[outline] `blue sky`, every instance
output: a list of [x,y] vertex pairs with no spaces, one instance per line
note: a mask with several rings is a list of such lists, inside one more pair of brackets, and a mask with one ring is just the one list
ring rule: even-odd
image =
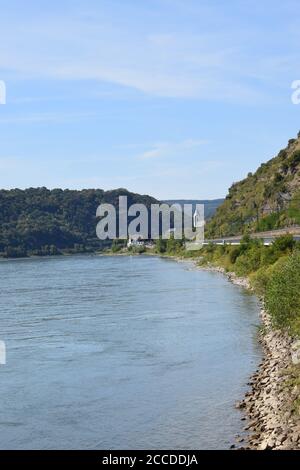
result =
[[0,0],[0,79],[5,81],[7,88],[7,104],[0,106],[0,188],[40,186],[70,188],[111,188],[125,187],[132,191],[150,194],[158,198],[212,198],[224,196],[229,186],[278,152],[300,129],[300,107],[291,103],[291,82],[300,78],[300,10],[298,1],[205,0],[54,0],[50,2],[36,0]]

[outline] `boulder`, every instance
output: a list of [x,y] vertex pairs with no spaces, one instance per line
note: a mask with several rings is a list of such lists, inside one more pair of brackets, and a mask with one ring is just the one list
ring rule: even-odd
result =
[[300,364],[300,340],[296,340],[298,341],[293,342],[291,346],[290,350],[292,361],[293,364],[296,365]]

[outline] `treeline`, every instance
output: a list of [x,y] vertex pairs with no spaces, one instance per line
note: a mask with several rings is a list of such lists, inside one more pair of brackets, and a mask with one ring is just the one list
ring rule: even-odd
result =
[[43,188],[31,188],[24,190],[17,189],[9,190],[0,190],[0,257],[22,257],[32,255],[54,255],[64,253],[77,253],[92,252],[103,249],[112,242],[101,242],[96,236],[96,210],[100,203],[109,203],[118,208],[119,196],[123,195],[128,197],[128,205],[136,203],[142,203],[149,207],[151,203],[157,203],[157,201],[149,196],[143,196],[129,192],[125,189],[118,189],[110,191],[104,191],[100,189],[89,189],[80,191],[56,189],[50,190]]

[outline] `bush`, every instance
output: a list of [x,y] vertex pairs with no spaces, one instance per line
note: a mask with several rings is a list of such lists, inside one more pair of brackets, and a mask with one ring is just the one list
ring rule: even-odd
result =
[[300,151],[298,150],[294,152],[289,159],[289,163],[293,171],[297,167],[300,162]]
[[167,249],[167,244],[165,239],[159,238],[156,243],[156,251],[159,253],[165,253]]
[[130,252],[134,254],[142,254],[146,252],[146,248],[143,246],[133,246],[132,248],[131,246]]
[[251,274],[250,277],[250,282],[251,286],[257,294],[261,297],[264,295],[269,281],[270,279],[270,268],[262,267],[256,272]]
[[179,253],[181,250],[183,246],[183,244],[182,240],[175,239],[173,235],[173,233],[170,238],[167,241],[166,247],[167,253],[174,254]]
[[278,238],[275,239],[272,246],[275,251],[280,251],[278,252],[284,253],[288,251],[292,251],[296,243],[293,237],[293,235],[289,234],[278,237]]
[[27,257],[28,255],[27,250],[23,247],[9,247],[5,250],[4,255],[4,257],[9,258],[18,258]]
[[279,217],[280,219],[280,215],[278,212],[274,212],[262,218],[258,221],[256,225],[256,229],[258,232],[271,230],[278,227]]
[[234,264],[239,256],[240,256],[241,252],[240,246],[234,246],[229,248],[232,248],[229,251],[229,258],[231,263]]
[[243,276],[247,275],[259,269],[261,265],[261,251],[259,247],[257,247],[253,246],[253,247],[243,254],[238,257],[235,264],[235,269],[238,275]]
[[[262,297],[266,294],[266,290],[275,270],[279,270],[283,264],[285,264],[287,257],[282,257],[271,263],[267,266],[263,260],[262,263],[262,267],[255,272],[250,275],[250,280],[251,286],[257,294]],[[266,249],[263,253],[270,252],[272,247]]]
[[275,267],[271,278],[267,284],[265,297],[266,307],[272,318],[274,325],[281,328],[287,328],[291,334],[299,336],[300,332],[300,254],[298,252],[286,258],[275,266]]

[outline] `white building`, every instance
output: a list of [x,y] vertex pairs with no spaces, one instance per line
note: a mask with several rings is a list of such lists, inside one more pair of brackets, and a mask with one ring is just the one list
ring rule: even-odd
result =
[[129,238],[127,244],[127,248],[132,247],[139,247],[144,246],[144,242],[138,238],[132,237],[133,238]]

